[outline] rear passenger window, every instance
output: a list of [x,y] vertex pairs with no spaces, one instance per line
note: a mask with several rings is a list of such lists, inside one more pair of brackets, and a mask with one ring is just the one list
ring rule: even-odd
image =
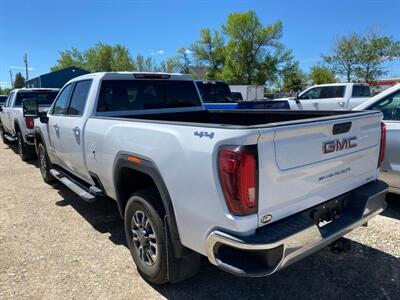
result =
[[91,85],[92,81],[90,80],[83,80],[85,81],[80,81],[76,83],[75,88],[72,95],[71,100],[70,106],[68,110],[68,115],[79,116],[83,114],[87,100],[88,95]]
[[368,86],[360,85],[358,86],[353,86],[352,97],[352,98],[369,97],[371,96],[370,89],[370,87]]
[[57,115],[63,115],[67,114],[68,106],[71,92],[73,84],[69,84],[60,92],[52,110],[52,114]]

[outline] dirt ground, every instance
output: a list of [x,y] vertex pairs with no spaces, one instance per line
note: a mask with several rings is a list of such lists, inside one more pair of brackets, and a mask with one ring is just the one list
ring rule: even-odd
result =
[[373,219],[367,227],[360,228],[346,236],[351,240],[352,248],[348,253],[335,254],[325,249],[269,277],[263,278],[241,278],[230,275],[209,264],[205,258],[200,272],[196,277],[178,284],[162,286],[153,286],[144,281],[138,274],[126,246],[122,221],[118,215],[116,205],[111,201],[101,201],[91,204],[82,201],[66,188],[58,184],[51,186],[44,183],[34,162],[28,163],[22,162],[12,149],[0,142],[0,299],[126,299],[171,298],[178,299],[207,298],[239,298],[308,299],[312,298],[337,299],[352,299],[356,298],[371,299],[400,299],[400,196],[389,195],[389,207],[383,214]]

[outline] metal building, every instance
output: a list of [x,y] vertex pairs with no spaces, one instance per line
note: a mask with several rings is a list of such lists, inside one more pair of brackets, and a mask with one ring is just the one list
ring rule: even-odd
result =
[[90,73],[90,72],[80,68],[74,67],[71,67],[63,69],[57,71],[44,74],[38,76],[30,79],[26,81],[26,88],[59,88],[63,87],[66,82],[75,77]]

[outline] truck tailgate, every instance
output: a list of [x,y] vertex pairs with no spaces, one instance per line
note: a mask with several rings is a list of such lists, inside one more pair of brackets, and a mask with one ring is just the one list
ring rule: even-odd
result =
[[259,165],[259,226],[265,225],[265,220],[271,219],[272,222],[326,201],[356,188],[376,179],[378,173],[377,168],[380,144],[381,126],[381,116],[378,112],[365,115],[344,116],[328,120],[317,120],[309,123],[288,125],[275,127],[274,132],[269,129],[260,129],[261,134],[258,145]]

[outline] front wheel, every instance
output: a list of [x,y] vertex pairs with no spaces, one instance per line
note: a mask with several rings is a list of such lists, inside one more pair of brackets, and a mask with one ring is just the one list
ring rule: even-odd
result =
[[152,283],[157,284],[162,284],[168,282],[167,265],[168,261],[167,256],[167,250],[164,223],[161,214],[149,203],[158,203],[157,194],[151,189],[146,189],[133,194],[128,201],[125,211],[125,230],[127,241],[130,251],[139,273],[146,279]]
[[9,145],[9,141],[5,138],[5,134],[4,129],[2,125],[0,125],[0,136],[3,143],[7,145],[8,143]]
[[49,159],[45,148],[43,144],[39,143],[37,147],[38,147],[38,160],[40,171],[41,174],[43,179],[46,183],[53,183],[55,178],[51,175],[50,171],[51,167],[51,163]]

